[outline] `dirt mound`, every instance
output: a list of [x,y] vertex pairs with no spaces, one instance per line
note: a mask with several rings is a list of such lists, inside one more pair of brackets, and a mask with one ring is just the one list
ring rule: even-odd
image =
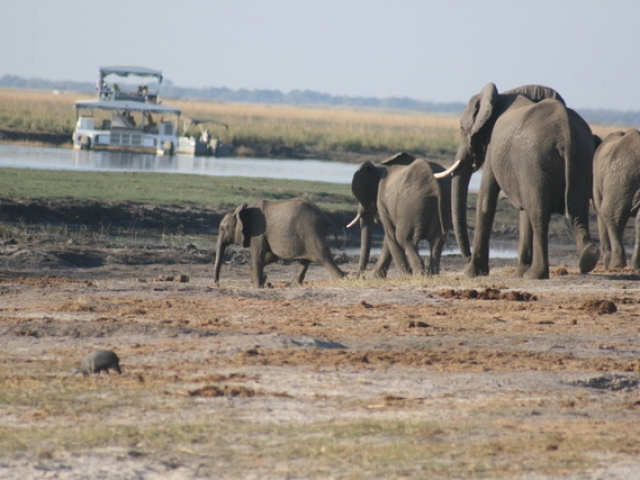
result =
[[443,298],[451,299],[452,298],[458,299],[491,300],[525,301],[535,301],[538,299],[536,295],[528,292],[518,291],[502,291],[497,288],[486,288],[481,290],[471,289],[460,290],[446,289],[439,292],[439,295]]
[[582,308],[588,311],[594,312],[600,315],[616,313],[617,312],[617,308],[614,302],[607,300],[592,299],[587,301],[583,304]]

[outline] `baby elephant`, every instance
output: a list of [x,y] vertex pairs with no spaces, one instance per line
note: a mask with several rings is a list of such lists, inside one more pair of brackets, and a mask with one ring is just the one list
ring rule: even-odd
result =
[[250,248],[252,284],[260,288],[264,286],[266,279],[263,267],[280,259],[297,261],[302,265],[291,282],[302,284],[310,262],[316,262],[326,267],[334,278],[343,278],[346,274],[336,266],[329,248],[325,242],[327,227],[336,227],[314,203],[301,198],[280,201],[260,201],[250,206],[243,204],[225,215],[220,224],[218,234],[214,277],[217,285],[226,247],[231,244],[235,244]]

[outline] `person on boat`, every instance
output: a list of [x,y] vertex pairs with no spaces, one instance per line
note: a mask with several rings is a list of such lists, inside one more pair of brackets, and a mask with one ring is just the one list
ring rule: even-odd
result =
[[110,90],[106,82],[102,80],[102,83],[98,86],[100,98],[104,99],[108,98],[111,91]]
[[123,116],[129,125],[131,127],[135,127],[135,120],[132,115],[130,111],[125,111]]
[[156,125],[152,117],[151,113],[145,113],[144,116],[145,116],[146,130],[150,132],[153,131],[156,126]]

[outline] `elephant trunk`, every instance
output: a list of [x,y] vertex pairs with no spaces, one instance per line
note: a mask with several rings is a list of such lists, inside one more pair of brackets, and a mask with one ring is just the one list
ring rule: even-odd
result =
[[363,273],[366,269],[369,259],[372,241],[373,219],[373,215],[370,213],[363,213],[360,218],[361,238],[361,244],[359,268],[359,272]]
[[473,171],[472,167],[466,165],[459,168],[454,175],[452,181],[452,207],[453,225],[457,243],[463,257],[470,258],[471,254],[467,222],[467,206],[468,190],[469,184]]
[[214,270],[214,281],[217,285],[219,281],[220,272],[225,252],[227,245],[221,236],[219,236],[217,241],[216,248],[216,256]]

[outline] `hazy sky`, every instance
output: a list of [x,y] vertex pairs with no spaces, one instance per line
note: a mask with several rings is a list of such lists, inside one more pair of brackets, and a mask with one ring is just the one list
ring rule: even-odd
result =
[[533,82],[557,88],[571,107],[640,110],[640,0],[215,0],[0,0],[0,73],[57,80],[95,81],[99,65],[135,65],[163,70],[165,78],[180,86],[289,90],[312,90],[336,95],[385,97],[396,96],[441,102],[466,101],[489,81],[502,90]]

